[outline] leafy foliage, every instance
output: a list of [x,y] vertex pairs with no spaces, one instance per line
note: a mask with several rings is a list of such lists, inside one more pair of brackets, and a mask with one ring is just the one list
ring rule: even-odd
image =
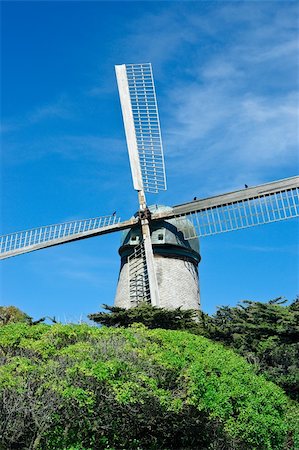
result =
[[171,449],[175,448],[194,449],[295,449],[295,411],[281,389],[254,373],[253,367],[232,351],[203,337],[181,331],[149,330],[139,324],[127,329],[113,328],[97,328],[84,325],[38,325],[34,327],[21,323],[0,327],[0,390],[1,394],[0,413],[0,449],[5,450],[14,448],[35,449],[105,449],[109,448],[126,449]]
[[212,316],[192,310],[184,310],[178,309],[171,311],[145,304],[128,310],[121,308],[104,306],[110,313],[105,312],[89,315],[91,319],[104,325],[116,327],[120,326],[127,327],[136,322],[142,323],[151,328],[158,328],[184,330],[208,337],[214,341],[218,341],[232,348],[247,359],[254,366],[257,373],[262,373],[270,380],[281,386],[292,399],[299,400],[299,299],[295,300],[292,304],[285,306],[286,300],[278,298],[265,303],[246,301],[235,307],[224,306],[218,308],[217,312]]
[[246,301],[236,307],[220,307],[215,315],[207,320],[208,335],[211,339],[222,342],[234,349],[254,364],[258,373],[264,373],[268,379],[281,386],[291,398],[299,400],[299,302],[298,298],[290,306],[285,306],[286,301],[280,298],[265,303]]
[[14,306],[0,306],[0,326],[5,325],[11,323],[19,323],[17,322],[29,323],[32,319],[32,318],[18,308]]
[[36,325],[43,322],[47,319],[48,319],[53,323],[57,323],[57,322],[54,316],[53,318],[47,316],[34,321],[29,315],[22,311],[18,308],[14,306],[0,306],[0,326],[6,325],[12,323],[26,323],[30,325]]

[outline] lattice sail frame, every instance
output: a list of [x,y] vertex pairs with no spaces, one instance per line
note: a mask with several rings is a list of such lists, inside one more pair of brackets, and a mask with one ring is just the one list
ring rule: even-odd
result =
[[95,218],[73,221],[36,228],[29,230],[23,231],[1,236],[0,239],[0,259],[26,252],[44,245],[66,240],[70,239],[74,237],[83,235],[88,232],[107,228],[120,223],[120,218],[116,217],[116,215],[110,215]]
[[166,181],[164,158],[159,116],[152,69],[151,63],[145,63],[143,64],[130,64],[115,66],[119,92],[123,116],[132,174],[134,187],[137,190],[152,193],[156,193],[167,188]]
[[[233,202],[205,208],[199,211],[176,216],[179,221],[179,229],[183,232],[185,239],[190,239],[222,233],[250,227],[288,219],[294,218],[299,216],[299,187],[293,187],[295,188],[283,190],[269,194],[261,194],[251,199],[245,199]],[[194,227],[190,227],[190,221]]]

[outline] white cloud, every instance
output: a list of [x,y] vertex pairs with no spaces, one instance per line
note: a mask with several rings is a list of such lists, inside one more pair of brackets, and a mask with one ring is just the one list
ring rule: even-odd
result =
[[[40,256],[37,262],[32,260],[30,264],[32,269],[38,274],[43,274],[46,272],[48,276],[55,277],[57,283],[65,278],[75,280],[78,285],[82,282],[86,282],[94,286],[101,287],[111,284],[111,278],[110,273],[111,267],[115,268],[116,264],[115,258],[111,257],[97,257],[82,253],[73,255],[71,254],[71,250],[66,250],[60,247],[60,251],[56,253],[56,257],[53,259],[48,256]],[[111,255],[113,255],[113,251],[111,251]],[[112,278],[114,281],[114,274]]]
[[5,143],[5,152],[3,156],[8,163],[21,164],[25,161],[36,160],[45,156],[55,155],[59,155],[66,159],[76,160],[77,159],[95,161],[99,162],[108,160],[116,162],[121,159],[126,155],[124,148],[125,144],[124,140],[113,138],[107,138],[94,135],[64,135],[58,136],[53,135],[35,139],[33,142],[31,138],[24,138],[21,143],[8,140]]
[[169,150],[169,159],[171,170],[181,174],[183,166],[186,176],[196,175],[200,178],[205,177],[206,185],[210,184],[217,192],[218,188],[228,190],[244,183],[257,184],[264,180],[265,173],[272,168],[280,169],[298,163],[298,135],[296,97],[293,93],[280,98],[260,97],[248,94],[243,97],[235,95],[232,91],[221,87],[215,88],[209,85],[203,86],[195,85],[182,87],[172,102],[171,108],[173,112],[167,123],[166,146]]
[[203,68],[199,68],[201,75],[205,78],[210,80],[215,79],[229,79],[239,77],[243,75],[242,71],[235,66],[232,62],[219,58],[215,59],[217,60],[213,60],[209,62],[209,64],[204,65]]
[[31,112],[25,117],[25,121],[29,124],[33,124],[38,123],[44,120],[54,118],[64,119],[68,119],[72,117],[71,109],[69,105],[65,104],[67,103],[61,99],[57,102],[52,104],[45,105],[37,108]]
[[[158,64],[158,78],[164,93],[162,98],[158,95],[158,101],[161,106],[162,132],[164,139],[168,171],[190,182],[190,175],[205,181],[206,187],[216,191],[223,189],[228,190],[244,183],[256,184],[272,178],[283,168],[290,170],[296,167],[298,142],[298,29],[296,18],[298,11],[289,4],[286,11],[264,5],[243,4],[206,9],[202,7],[193,8],[192,13],[182,7],[159,16],[149,15],[140,20],[129,41],[135,48],[146,41],[146,49]],[[145,49],[140,46],[139,54]],[[222,45],[221,34],[225,37]]]
[[247,251],[259,253],[276,253],[274,254],[281,253],[288,253],[297,255],[298,253],[298,244],[293,245],[275,246],[269,246],[265,245],[261,246],[253,245],[246,245],[232,244],[231,241],[227,247],[231,248]]
[[[206,188],[215,193],[221,189],[228,190],[246,182],[253,184],[265,181],[269,172],[276,173],[281,168],[295,166],[297,162],[298,132],[298,102],[296,94],[298,87],[298,56],[297,9],[288,3],[287,8],[257,3],[229,4],[218,3],[216,8],[200,3],[185,4],[171,3],[128,23],[126,37],[118,40],[114,45],[122,49],[122,57],[128,62],[152,61],[157,83],[158,102],[161,108],[162,135],[164,139],[168,171],[174,177],[181,173],[184,166],[184,178],[196,175],[198,179],[205,180]],[[98,162],[124,162],[126,152],[124,140],[87,134],[83,136],[69,133],[62,136],[54,136],[38,139],[33,143],[10,144],[10,159],[17,152],[16,161],[51,154],[58,154],[69,159],[84,158]],[[68,102],[63,99],[55,103],[38,108],[27,115],[27,125],[53,117],[67,118],[69,113]],[[110,95],[112,82],[89,88],[84,94],[90,97]]]
[[21,117],[16,117],[11,119],[7,119],[3,121],[1,128],[1,133],[6,134],[20,130],[29,126],[35,125],[46,121],[52,119],[59,119],[64,120],[73,118],[73,113],[74,107],[66,97],[67,96],[62,96],[55,102],[35,107],[33,110],[29,111]]

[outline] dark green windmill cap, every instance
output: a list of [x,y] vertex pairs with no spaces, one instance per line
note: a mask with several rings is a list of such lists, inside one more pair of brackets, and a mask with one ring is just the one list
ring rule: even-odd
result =
[[[180,257],[190,259],[197,263],[200,261],[199,246],[199,242],[198,238],[187,240],[185,239],[182,231],[180,231],[180,224],[178,219],[173,218],[168,220],[159,220],[155,221],[150,224],[151,230],[151,237],[154,253],[170,257]],[[121,257],[127,257],[133,252],[133,248],[141,242],[142,238],[140,226],[139,225],[128,230],[122,231],[121,244],[119,251]],[[153,205],[149,207],[151,213],[171,211],[171,207],[160,205]],[[184,222],[184,229],[190,227],[188,235],[196,235],[194,227],[191,221]],[[136,212],[135,217],[139,214]]]

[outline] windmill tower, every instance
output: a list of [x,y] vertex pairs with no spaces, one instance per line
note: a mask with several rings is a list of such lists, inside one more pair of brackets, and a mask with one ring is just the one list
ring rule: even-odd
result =
[[6,235],[0,237],[0,260],[49,247],[118,231],[124,231],[120,248],[121,266],[115,302],[117,306],[131,307],[143,301],[151,302],[154,306],[170,308],[181,307],[199,309],[198,264],[200,260],[198,238],[211,235],[298,217],[299,213],[299,177],[293,177],[245,189],[170,207],[147,207],[146,192],[156,193],[166,189],[166,182],[164,160],[158,111],[151,64],[147,63],[115,66],[134,188],[138,194],[138,213],[129,220],[122,221],[114,215],[106,216],[51,225]]
[[[181,307],[183,309],[198,309],[200,304],[199,292],[198,265],[200,261],[199,242],[197,238],[190,240],[185,239],[179,228],[181,222],[174,218],[166,221],[162,220],[155,221],[151,227],[151,243],[153,248],[154,262],[154,267],[156,275],[159,297],[159,306],[168,309]],[[148,298],[146,272],[146,260],[140,244],[142,240],[140,228],[136,227],[124,232],[122,237],[119,251],[121,258],[121,265],[115,301],[115,306],[127,308],[134,306]],[[171,211],[171,207],[159,206],[148,207],[151,213],[166,213]],[[193,224],[189,221],[190,233],[195,233]]]

